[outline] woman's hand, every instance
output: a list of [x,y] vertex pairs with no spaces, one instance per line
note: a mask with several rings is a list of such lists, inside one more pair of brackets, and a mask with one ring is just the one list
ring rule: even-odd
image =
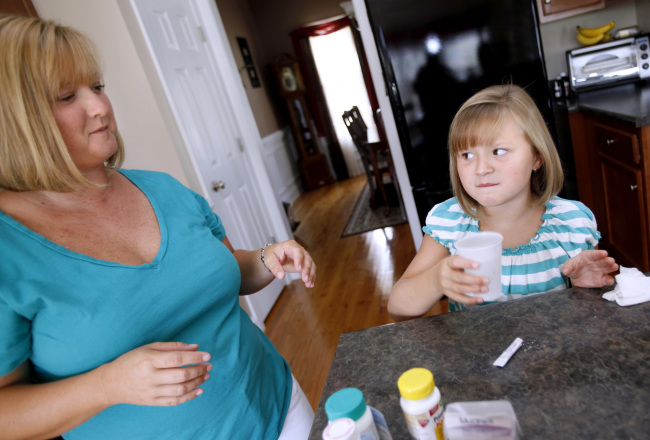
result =
[[577,287],[583,287],[596,288],[614,284],[614,278],[608,274],[615,271],[620,268],[613,258],[608,256],[607,250],[586,250],[571,258],[565,262],[562,271],[564,275],[570,277],[573,285]]
[[200,395],[203,390],[198,387],[208,379],[212,365],[206,362],[210,359],[209,353],[197,351],[199,345],[177,342],[157,342],[137,348],[100,367],[103,379],[102,383],[109,405],[123,403],[156,406],[170,406],[184,403]]
[[489,278],[465,273],[465,269],[474,269],[478,268],[478,263],[474,261],[458,256],[450,256],[439,261],[433,269],[435,274],[433,278],[433,283],[436,290],[443,293],[449,298],[463,304],[470,305],[478,304],[483,302],[482,297],[474,297],[466,295],[468,293],[484,293],[488,292]]
[[294,240],[283,241],[266,247],[264,253],[264,263],[269,270],[273,273],[275,277],[281,280],[284,279],[286,273],[300,273],[303,281],[306,287],[310,288],[314,286],[316,277],[316,266],[308,252]]

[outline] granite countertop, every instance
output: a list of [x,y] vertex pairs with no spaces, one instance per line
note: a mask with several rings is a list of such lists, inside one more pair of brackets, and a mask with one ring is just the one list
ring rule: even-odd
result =
[[632,84],[627,84],[589,91],[579,93],[575,101],[570,107],[570,111],[576,110],[615,120],[623,123],[630,124],[637,128],[650,125],[650,83],[646,81]]
[[[394,440],[410,439],[400,408],[397,380],[404,371],[414,367],[428,368],[433,374],[444,405],[452,402],[507,399],[512,403],[522,429],[524,439],[540,439],[647,438],[650,431],[650,302],[624,308],[601,298],[602,290],[575,288],[518,300],[352,332],[341,335],[310,435],[310,440],[319,440],[327,422],[323,404],[331,394],[342,388],[357,387],[363,392],[367,403],[383,413]],[[503,369],[491,365],[516,337],[523,338],[523,345]]]

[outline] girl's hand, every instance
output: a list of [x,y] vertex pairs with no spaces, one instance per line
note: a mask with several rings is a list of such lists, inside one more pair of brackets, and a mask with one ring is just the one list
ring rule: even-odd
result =
[[157,342],[134,349],[99,368],[102,372],[104,392],[109,405],[121,403],[156,406],[171,406],[186,402],[200,395],[203,390],[198,387],[208,379],[212,364],[206,363],[210,358],[209,353],[197,351],[199,345],[177,342]]
[[316,277],[316,266],[308,252],[294,240],[289,240],[283,242],[270,245],[265,248],[264,255],[264,262],[268,269],[273,273],[275,277],[281,280],[284,279],[286,272],[293,273],[300,273],[303,281],[306,287],[310,288],[314,286]]
[[614,278],[608,274],[615,271],[620,268],[613,258],[608,256],[607,250],[586,250],[571,258],[565,262],[562,270],[564,275],[570,277],[573,285],[577,287],[601,287],[614,284]]
[[440,261],[434,268],[436,274],[434,278],[434,286],[438,291],[442,292],[449,298],[463,304],[470,305],[478,304],[483,302],[482,297],[474,297],[466,295],[468,293],[486,293],[488,290],[489,278],[465,273],[465,269],[477,269],[479,264],[474,261],[457,256],[451,256]]

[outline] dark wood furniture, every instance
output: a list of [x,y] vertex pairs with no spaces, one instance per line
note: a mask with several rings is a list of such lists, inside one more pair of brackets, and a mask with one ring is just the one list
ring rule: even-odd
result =
[[297,59],[285,53],[275,61],[273,67],[277,82],[277,88],[280,95],[286,102],[291,130],[299,158],[298,163],[299,172],[305,189],[310,190],[334,182],[326,157],[319,150],[317,132],[305,98],[306,90],[302,77]]
[[383,199],[386,206],[390,205],[383,179],[384,175],[388,174],[395,190],[400,207],[403,207],[399,186],[389,147],[386,142],[368,142],[367,127],[356,105],[349,110],[343,113],[342,118],[360,155],[368,181],[371,193],[371,204],[374,209],[376,206],[376,199],[375,195],[377,187],[380,191]]
[[[650,401],[650,364],[647,360],[650,349],[650,302],[624,308],[601,298],[602,289],[573,288],[532,297],[342,334],[329,373],[309,439],[318,440],[327,423],[324,404],[335,391],[347,387],[360,388],[368,404],[383,413],[394,440],[410,439],[400,407],[397,380],[405,370],[415,367],[428,368],[432,373],[445,405],[453,402],[507,399],[512,403],[522,429],[523,439],[647,438],[650,426],[650,413],[647,409]],[[492,364],[517,336],[523,339],[523,345],[502,369]]]
[[635,267],[645,272],[650,270],[650,86],[632,84],[581,94],[578,99],[578,111],[570,114],[571,135],[573,145],[579,197],[595,214],[602,237],[599,247],[608,250],[618,263],[627,267]]

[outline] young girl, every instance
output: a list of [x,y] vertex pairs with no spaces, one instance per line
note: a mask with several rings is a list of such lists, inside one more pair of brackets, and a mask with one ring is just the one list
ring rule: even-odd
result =
[[449,137],[450,173],[455,197],[433,207],[426,218],[425,237],[417,254],[401,278],[392,289],[388,305],[389,314],[397,321],[424,315],[444,296],[448,296],[450,312],[483,302],[482,298],[465,295],[471,293],[488,292],[488,278],[464,273],[465,269],[477,268],[479,263],[456,255],[455,241],[469,234],[485,231],[500,232],[504,237],[502,255],[502,290],[505,300],[566,288],[565,278],[569,278],[574,286],[597,287],[613,284],[614,280],[609,274],[619,267],[605,250],[594,250],[600,237],[593,214],[583,203],[556,197],[564,181],[559,157],[545,123],[534,102],[524,90],[514,85],[488,87],[473,96],[460,108],[451,125]]

